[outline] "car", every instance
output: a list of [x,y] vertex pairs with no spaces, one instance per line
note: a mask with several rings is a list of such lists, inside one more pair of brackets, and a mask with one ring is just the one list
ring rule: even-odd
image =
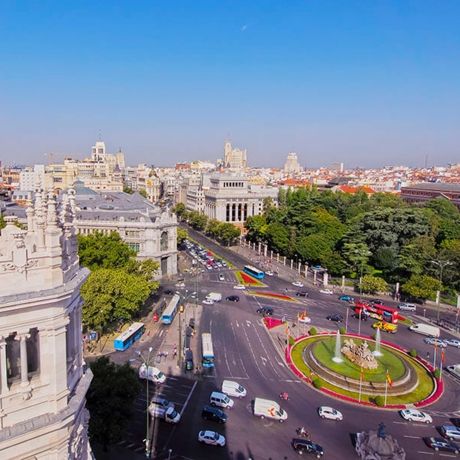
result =
[[326,318],[327,320],[335,322],[343,322],[343,316],[339,314],[334,314],[332,315],[328,315]]
[[453,440],[458,441],[460,440],[460,430],[457,426],[451,425],[442,425],[439,429],[439,431],[443,437],[451,441]]
[[411,311],[415,312],[416,310],[416,305],[408,303],[402,303],[398,305],[398,309],[404,311]]
[[221,262],[221,263],[223,267],[227,267],[227,263],[224,261]]
[[225,412],[218,408],[211,406],[205,406],[202,411],[202,417],[203,419],[212,421],[220,423],[226,423],[227,419],[227,414],[226,416]]
[[338,297],[339,300],[351,303],[355,302],[354,301],[354,297],[353,297],[349,295],[342,295]]
[[198,441],[209,445],[212,445],[224,447],[226,443],[225,437],[216,432],[208,430],[203,430],[198,433]]
[[452,442],[446,440],[442,438],[428,437],[422,437],[427,446],[437,451],[445,451],[452,452],[456,454],[460,453],[460,447],[456,444]]
[[214,301],[210,299],[204,299],[202,302],[203,304],[208,305],[213,305],[214,303]]
[[293,284],[291,285],[302,288],[303,286],[304,288],[304,284],[300,281],[295,281],[291,283]]
[[261,307],[257,309],[256,312],[263,315],[264,317],[267,316],[272,316],[274,311],[272,307]]
[[408,421],[425,423],[429,424],[433,422],[432,417],[428,414],[424,412],[414,409],[404,409],[399,411],[401,417]]
[[423,339],[426,344],[439,346],[441,348],[445,348],[447,347],[447,343],[443,340],[439,338],[431,337],[427,337]]
[[227,297],[226,298],[227,301],[235,302],[239,302],[239,296],[235,295],[232,295]]
[[299,323],[307,324],[311,323],[311,318],[306,315],[307,314],[301,313],[303,314],[298,315],[298,319]]
[[195,318],[191,317],[193,318],[190,318],[189,323],[189,327],[192,327],[190,328],[195,329]]
[[296,294],[297,297],[308,297],[308,292],[305,290],[299,290],[301,291],[297,291]]
[[343,420],[343,416],[341,412],[331,407],[327,406],[320,406],[318,409],[318,414],[321,418],[326,419],[332,420],[341,421]]
[[375,329],[380,329],[383,331],[390,333],[396,333],[397,331],[397,324],[388,323],[383,321],[378,321],[374,323],[373,323],[372,327]]
[[173,290],[169,289],[166,289],[164,292],[165,295],[172,295],[174,293]]
[[274,272],[269,270],[268,270],[264,273],[268,276],[274,276]]
[[370,302],[372,305],[384,305],[384,301],[380,299],[374,299],[370,300]]
[[326,270],[320,265],[314,265],[313,267],[312,265],[312,270],[317,271]]
[[327,289],[322,289],[318,292],[329,295],[333,295],[334,294],[333,290],[326,288]]
[[245,290],[246,288],[243,284],[239,284],[234,286],[233,285],[233,289],[240,290]]
[[459,427],[460,427],[460,418],[450,418],[451,423],[456,426]]
[[185,287],[185,283],[183,282],[179,282],[174,285],[179,288],[183,288]]
[[300,455],[306,454],[310,454],[316,456],[316,458],[321,458],[324,454],[323,448],[319,445],[309,440],[298,438],[294,438],[291,444],[294,450]]
[[208,264],[206,266],[207,270],[212,270],[212,266]]
[[456,339],[449,339],[445,340],[445,342],[446,344],[453,347],[460,348],[460,340]]
[[225,279],[224,275],[223,274],[219,274],[219,281],[224,281]]

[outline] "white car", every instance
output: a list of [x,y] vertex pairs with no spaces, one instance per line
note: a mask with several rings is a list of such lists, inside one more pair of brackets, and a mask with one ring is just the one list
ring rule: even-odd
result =
[[447,348],[447,343],[443,340],[439,338],[432,337],[428,337],[424,339],[424,341],[425,343],[431,345],[435,345],[441,348]]
[[304,284],[300,281],[296,281],[291,283],[293,284],[291,285],[298,287],[304,287]]
[[416,305],[408,303],[402,303],[398,305],[398,309],[402,310],[403,311],[411,311],[415,312],[416,310]]
[[214,303],[214,301],[210,299],[204,299],[202,302],[203,304],[208,305],[213,305]]
[[322,289],[318,292],[325,294],[332,295],[334,294],[333,290],[329,289],[325,288],[327,289]]
[[223,274],[219,274],[219,279],[220,281],[224,281],[225,279],[224,275]]
[[305,315],[299,315],[298,319],[299,323],[302,323],[307,324],[311,323],[311,318]]
[[326,419],[332,420],[341,421],[343,420],[343,416],[341,412],[336,410],[331,407],[326,406],[322,406],[318,408],[318,414],[321,418]]
[[445,343],[450,346],[460,348],[460,340],[456,339],[447,339],[449,340],[445,340]]
[[226,443],[225,437],[216,432],[207,430],[203,430],[198,433],[198,441],[210,445],[212,445],[224,447]]
[[274,276],[274,272],[267,270],[269,271],[267,271],[264,273],[268,276]]
[[432,423],[433,421],[431,416],[425,413],[418,410],[412,409],[405,409],[400,411],[400,415],[406,420],[415,422],[428,423]]
[[247,288],[244,285],[240,284],[233,286],[233,289],[240,290],[244,290]]
[[179,288],[183,288],[185,287],[185,283],[183,282],[179,282],[174,285]]

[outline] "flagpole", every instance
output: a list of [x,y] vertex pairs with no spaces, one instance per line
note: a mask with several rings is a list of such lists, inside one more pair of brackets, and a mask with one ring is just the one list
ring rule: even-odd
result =
[[437,344],[435,341],[434,347],[434,351],[433,366],[434,370],[436,370],[436,364],[437,348]]
[[440,373],[440,379],[442,379],[443,363],[445,359],[445,357],[446,349],[442,349],[444,350],[441,350],[441,354]]
[[388,381],[388,372],[387,370],[387,375],[385,381],[385,391],[384,406],[388,405],[387,404],[387,397]]
[[359,402],[361,402],[361,398],[362,384],[362,367],[360,367],[360,376],[359,393]]

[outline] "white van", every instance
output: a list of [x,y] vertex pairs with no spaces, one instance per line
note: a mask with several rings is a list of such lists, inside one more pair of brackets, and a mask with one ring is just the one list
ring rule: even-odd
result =
[[439,327],[426,324],[422,323],[417,323],[410,326],[409,329],[414,332],[424,335],[432,337],[439,337],[440,335],[440,329]]
[[286,420],[287,420],[288,416],[287,412],[282,409],[277,402],[256,397],[254,401],[254,415],[260,417],[261,419],[268,418],[272,419],[277,420],[281,423]]
[[210,404],[214,406],[225,408],[232,408],[235,402],[231,399],[225,394],[220,392],[215,391],[211,393],[210,398]]
[[221,293],[211,292],[206,296],[206,300],[209,300],[215,302],[220,302],[222,299],[222,295]]
[[164,373],[157,368],[152,366],[147,367],[145,364],[142,364],[139,369],[139,378],[143,379],[147,379],[155,383],[163,383],[166,381],[166,377]]
[[228,380],[224,380],[222,384],[222,392],[230,396],[241,398],[245,397],[247,393],[246,389],[238,383],[233,381]]

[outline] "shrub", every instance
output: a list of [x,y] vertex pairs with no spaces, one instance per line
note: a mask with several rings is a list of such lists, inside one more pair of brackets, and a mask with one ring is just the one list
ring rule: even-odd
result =
[[414,358],[416,358],[418,354],[417,350],[414,348],[413,348],[409,351],[409,355]]
[[346,328],[342,326],[342,327],[339,328],[339,331],[341,335],[347,334],[346,333]]
[[323,385],[323,384],[320,378],[318,377],[314,377],[312,380],[312,382],[313,386],[317,389],[321,389]]
[[309,335],[316,335],[317,333],[317,329],[315,327],[311,327],[309,330]]
[[441,370],[438,368],[434,370],[433,374],[435,378],[439,380],[441,376]]
[[377,406],[382,407],[384,406],[385,402],[384,397],[380,395],[379,395],[375,397],[374,401]]

